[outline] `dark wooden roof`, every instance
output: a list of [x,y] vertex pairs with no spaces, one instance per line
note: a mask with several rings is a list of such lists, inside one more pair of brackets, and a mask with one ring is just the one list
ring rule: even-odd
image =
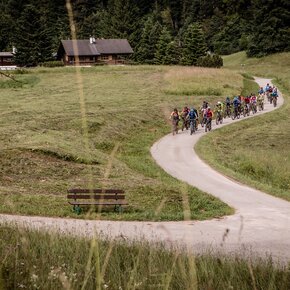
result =
[[94,43],[90,43],[89,39],[85,40],[62,40],[61,42],[63,47],[65,51],[68,56],[73,56],[77,55],[82,56],[97,56],[103,54],[132,54],[133,51],[129,43],[126,39],[96,39]]
[[96,46],[94,44],[90,44],[90,41],[88,40],[62,40],[61,42],[65,51],[68,56],[73,56],[77,55],[82,56],[96,56],[101,54],[97,51],[97,50]]
[[132,54],[133,52],[133,50],[130,45],[127,39],[96,39],[95,44],[97,48],[97,49],[100,53],[101,54]]
[[0,52],[0,57],[13,57],[14,55],[10,52]]

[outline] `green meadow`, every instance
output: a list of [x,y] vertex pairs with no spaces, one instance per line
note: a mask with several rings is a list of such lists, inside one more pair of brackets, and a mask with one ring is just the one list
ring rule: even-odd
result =
[[[227,95],[233,95],[242,90],[244,80],[241,75],[230,70],[208,69],[189,67],[135,66],[75,68],[41,68],[21,70],[12,75],[16,81],[4,77],[0,78],[0,148],[0,212],[4,213],[47,216],[133,220],[184,220],[183,205],[184,191],[188,200],[192,219],[201,220],[230,214],[234,211],[219,200],[172,178],[156,165],[150,154],[150,148],[154,142],[171,131],[169,116],[174,107],[181,108],[186,105],[200,106],[205,97],[210,103],[222,99]],[[110,208],[103,208],[101,213],[94,211],[85,211],[78,217],[66,201],[66,189],[75,187],[118,188],[125,190],[129,205],[122,214],[116,213]]]

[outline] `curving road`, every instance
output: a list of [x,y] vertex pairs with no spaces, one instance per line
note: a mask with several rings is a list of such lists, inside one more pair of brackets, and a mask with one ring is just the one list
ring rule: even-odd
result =
[[[224,233],[229,230],[226,239],[226,245],[229,249],[241,246],[247,246],[260,253],[268,252],[279,257],[290,257],[290,203],[281,199],[274,197],[236,182],[222,175],[210,167],[201,160],[194,151],[193,148],[196,143],[205,133],[198,130],[198,134],[190,136],[187,131],[175,136],[167,135],[152,146],[151,152],[157,163],[167,172],[171,175],[217,197],[235,209],[235,214],[219,220],[206,221],[195,225],[195,237],[191,237],[195,243],[209,244],[218,246]],[[256,78],[255,80],[259,85],[264,87],[267,83],[271,83],[271,80],[267,79]],[[264,113],[271,111],[275,108],[266,102]],[[226,125],[234,121],[226,118],[222,126]],[[283,99],[279,98],[279,106],[283,105]],[[200,229],[200,234],[196,233]]]
[[[204,134],[200,129],[194,136],[190,136],[188,132],[184,132],[175,136],[169,134],[154,144],[151,150],[151,154],[159,165],[169,174],[219,198],[237,210],[235,214],[224,218],[205,221],[161,222],[129,222],[107,221],[91,221],[71,219],[4,215],[0,214],[0,223],[14,223],[21,226],[37,229],[58,231],[83,236],[93,236],[97,234],[108,236],[112,238],[133,239],[145,239],[151,241],[163,241],[169,244],[185,246],[198,253],[208,248],[220,251],[231,252],[250,250],[261,256],[269,253],[281,260],[290,260],[290,203],[233,181],[212,169],[195,154],[193,148],[196,143]],[[271,80],[256,78],[259,85],[263,86]],[[274,110],[273,106],[266,103],[264,113]],[[236,121],[226,119],[223,126]],[[279,97],[279,106],[283,104],[283,99]]]

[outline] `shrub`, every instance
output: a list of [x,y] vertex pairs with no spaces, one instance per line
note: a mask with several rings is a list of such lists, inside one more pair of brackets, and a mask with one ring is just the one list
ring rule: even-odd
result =
[[60,67],[64,66],[64,63],[61,61],[50,61],[46,62],[43,62],[41,65],[44,67]]
[[219,68],[223,66],[223,60],[221,56],[213,54],[215,55],[209,55],[203,56],[198,58],[197,62],[197,66],[206,67],[210,67]]

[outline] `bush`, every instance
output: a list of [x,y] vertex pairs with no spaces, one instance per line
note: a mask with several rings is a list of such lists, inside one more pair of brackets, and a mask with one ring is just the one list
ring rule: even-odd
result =
[[199,57],[197,61],[197,66],[204,67],[210,67],[219,68],[223,66],[223,59],[218,55],[205,55],[207,56]]
[[64,63],[61,61],[50,61],[46,62],[43,62],[41,65],[41,66],[46,67],[51,67],[49,68],[54,67],[60,67],[64,66]]

